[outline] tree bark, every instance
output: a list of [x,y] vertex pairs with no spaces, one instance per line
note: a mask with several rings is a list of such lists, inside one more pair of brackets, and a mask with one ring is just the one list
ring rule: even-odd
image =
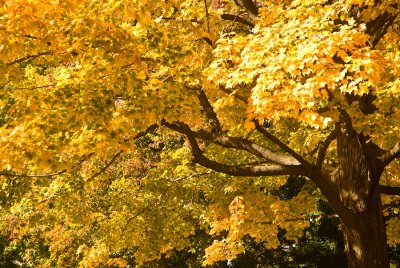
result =
[[371,204],[371,208],[363,215],[358,214],[354,214],[353,219],[349,219],[355,223],[351,226],[347,226],[343,224],[343,229],[348,266],[351,267],[375,268],[382,267],[389,267],[389,260],[387,250],[387,244],[386,231],[381,211],[381,207],[379,193]]
[[339,127],[339,131],[337,142],[338,161],[339,163],[336,182],[339,186],[340,202],[347,208],[349,213],[344,214],[338,212],[342,222],[345,242],[345,248],[349,267],[371,268],[384,267],[389,267],[389,260],[387,250],[387,243],[386,230],[381,209],[381,205],[380,194],[378,185],[379,183],[380,171],[371,164],[371,156],[365,151],[365,144],[361,136],[354,131],[348,122],[342,122]]

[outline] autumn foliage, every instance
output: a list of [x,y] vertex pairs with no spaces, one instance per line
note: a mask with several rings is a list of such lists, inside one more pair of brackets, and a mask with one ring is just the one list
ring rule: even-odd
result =
[[[281,242],[278,233],[285,229],[285,238],[296,243],[303,234],[304,229],[325,217],[318,208],[321,201],[328,202],[335,212],[328,217],[340,219],[348,267],[389,267],[388,250],[399,244],[400,146],[400,7],[397,0],[322,0],[267,1],[263,0],[167,0],[80,0],[50,1],[2,0],[0,4],[0,175],[1,193],[0,214],[1,236],[7,238],[9,250],[18,247],[21,253],[15,260],[28,267],[132,267],[171,259],[183,252],[193,253],[199,259],[186,266],[210,265],[244,256],[249,238],[269,249],[278,248]],[[288,181],[288,177],[303,182],[298,192],[288,197],[281,193]]]

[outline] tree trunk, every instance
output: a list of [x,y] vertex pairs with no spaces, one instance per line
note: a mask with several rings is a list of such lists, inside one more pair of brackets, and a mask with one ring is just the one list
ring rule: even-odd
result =
[[361,267],[365,268],[372,267],[376,268],[381,267],[389,267],[389,263],[387,251],[386,236],[386,232],[381,211],[380,200],[379,201],[379,194],[374,201],[373,207],[369,211],[362,215],[358,214],[354,214],[354,218],[350,220],[354,223],[353,226],[344,225],[343,229],[347,259],[349,267]]
[[337,141],[338,163],[338,180],[335,182],[339,184],[340,201],[346,208],[349,213],[343,214],[339,213],[343,226],[343,230],[345,242],[345,246],[349,267],[358,267],[362,268],[375,267],[389,267],[389,262],[387,250],[387,245],[386,230],[381,209],[381,203],[378,185],[380,173],[374,165],[366,152],[361,136],[345,123],[341,123]]

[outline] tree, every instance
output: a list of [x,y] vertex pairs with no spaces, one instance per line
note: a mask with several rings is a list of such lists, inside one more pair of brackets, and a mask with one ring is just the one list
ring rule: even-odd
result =
[[[296,217],[279,218],[276,214],[286,206],[269,195],[268,189],[284,180],[280,176],[294,175],[308,177],[323,194],[341,220],[349,267],[389,267],[387,237],[381,202],[381,195],[400,195],[398,171],[400,152],[399,131],[399,8],[397,0],[377,1],[340,0],[336,1],[254,1],[249,0],[221,1],[95,1],[1,1],[0,16],[0,33],[1,103],[2,109],[0,154],[3,176],[33,178],[67,176],[93,154],[101,156],[113,155],[117,158],[122,152],[133,148],[135,139],[156,128],[165,133],[172,130],[183,135],[192,154],[192,162],[227,176],[213,174],[214,178],[231,185],[226,191],[240,191],[229,205],[231,216],[228,222],[206,213],[215,235],[229,228],[227,239],[216,242],[208,249],[206,263],[233,258],[244,250],[239,240],[246,235],[274,244],[276,240],[262,233],[271,230],[260,225],[284,224],[313,211],[306,209],[312,190],[298,196]],[[253,187],[264,183],[269,204],[259,204]],[[303,222],[291,229],[299,231],[307,225]],[[385,196],[385,200],[395,203],[399,200]],[[179,248],[184,248],[183,240],[174,244]],[[180,149],[182,153],[187,164],[187,151]],[[194,171],[201,170],[198,166],[188,166]],[[389,228],[396,233],[396,223]],[[386,185],[382,185],[382,177],[386,178]],[[391,245],[396,238],[389,237]]]

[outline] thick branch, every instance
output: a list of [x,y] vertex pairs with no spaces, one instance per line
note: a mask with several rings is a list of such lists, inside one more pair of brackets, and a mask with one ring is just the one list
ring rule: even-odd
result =
[[290,175],[302,175],[307,176],[307,171],[303,167],[299,166],[289,166],[273,165],[244,167],[222,164],[207,158],[203,155],[197,154],[193,154],[195,162],[205,167],[228,175],[237,176],[267,176]]
[[400,142],[396,143],[394,146],[381,156],[378,158],[380,161],[383,168],[387,166],[389,164],[396,158],[400,158]]
[[381,194],[390,195],[400,195],[400,187],[389,186],[379,185],[380,191]]
[[258,8],[252,0],[235,0],[233,1],[237,4],[236,5],[246,10],[251,18],[254,19],[258,16]]
[[303,157],[298,154],[293,150],[277,138],[273,135],[267,131],[261,126],[260,126],[258,122],[255,122],[256,128],[262,135],[277,145],[286,152],[293,156],[294,158],[306,167],[311,167],[311,164],[306,161]]
[[232,148],[246,151],[257,156],[281,165],[297,165],[301,163],[294,158],[277,152],[274,152],[270,150],[255,143],[245,139],[237,137],[230,137],[225,135],[221,135],[213,139],[213,142],[227,148]]
[[326,153],[327,150],[329,146],[332,142],[337,136],[338,132],[338,130],[336,127],[327,137],[321,144],[321,145],[318,152],[317,163],[316,165],[318,169],[320,169],[324,160]]
[[227,20],[240,23],[248,26],[252,28],[254,27],[254,23],[242,17],[236,15],[228,14],[222,14],[221,17],[223,20]]
[[204,41],[214,49],[216,48],[216,46],[213,42],[209,37],[202,37],[197,40],[202,40]]
[[386,33],[388,29],[393,23],[396,19],[397,15],[392,15],[387,12],[384,12],[386,13],[380,15],[375,19],[367,23],[367,33],[372,36],[371,37],[371,43],[372,47],[375,47],[383,37]]
[[201,107],[201,111],[207,119],[213,131],[221,132],[222,128],[217,116],[204,91],[202,88],[189,88],[196,90],[197,96]]

